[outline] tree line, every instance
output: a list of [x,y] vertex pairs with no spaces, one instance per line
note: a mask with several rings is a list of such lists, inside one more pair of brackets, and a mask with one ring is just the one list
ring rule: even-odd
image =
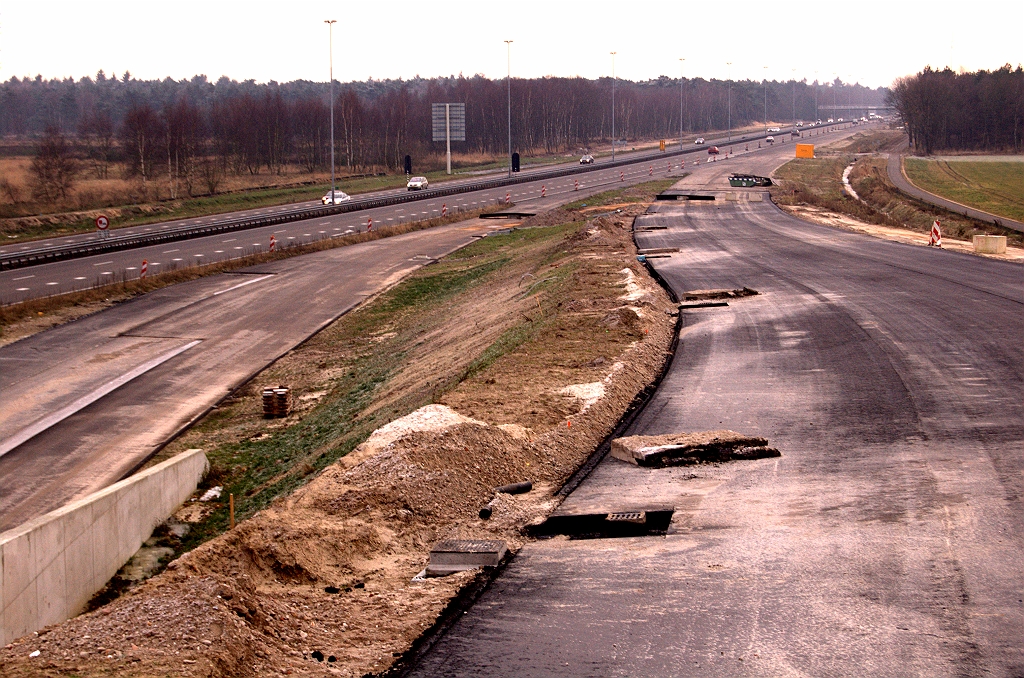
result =
[[[126,72],[120,79],[98,72],[95,78],[56,80],[14,78],[0,85],[0,136],[46,139],[50,153],[69,138],[86,170],[103,179],[115,167],[144,183],[157,176],[171,180],[172,189],[191,194],[214,193],[224,174],[280,173],[288,163],[312,172],[330,166],[330,96],[327,84],[302,81],[283,83],[207,79],[139,81]],[[697,133],[762,121],[766,90],[769,120],[810,119],[829,102],[881,105],[886,91],[841,83],[768,82],[662,78],[646,81],[550,77],[512,80],[512,149],[523,154],[575,151],[611,139],[613,85],[615,89],[615,131],[620,140],[676,138],[680,132]],[[338,166],[352,172],[397,170],[408,153],[418,168],[437,163],[444,146],[431,140],[430,103],[457,102],[466,103],[467,140],[454,145],[454,151],[502,156],[507,145],[507,82],[459,75],[445,78],[334,83],[335,150]]]
[[1011,150],[1019,154],[1024,148],[1024,70],[1019,64],[1015,70],[1008,64],[998,70],[957,73],[948,68],[940,71],[927,68],[915,75],[896,79],[887,98],[905,125],[911,144],[925,154],[947,150]]

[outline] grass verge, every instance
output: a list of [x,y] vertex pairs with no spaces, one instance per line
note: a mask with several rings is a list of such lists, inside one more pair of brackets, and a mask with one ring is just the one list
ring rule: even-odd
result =
[[1024,222],[1024,163],[1014,162],[981,162],[933,160],[906,158],[905,167],[908,178],[922,189],[965,205]]

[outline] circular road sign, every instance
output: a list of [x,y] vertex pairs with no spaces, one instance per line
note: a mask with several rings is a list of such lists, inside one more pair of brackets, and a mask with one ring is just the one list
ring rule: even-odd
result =
[[109,225],[109,221],[107,217],[103,215],[99,215],[95,220],[96,225],[97,229],[103,231],[107,230]]

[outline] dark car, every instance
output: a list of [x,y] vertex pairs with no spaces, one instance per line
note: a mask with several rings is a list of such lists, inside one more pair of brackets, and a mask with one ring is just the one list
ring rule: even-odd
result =
[[720,153],[720,152],[717,146],[710,146],[707,151],[709,155],[716,155]]

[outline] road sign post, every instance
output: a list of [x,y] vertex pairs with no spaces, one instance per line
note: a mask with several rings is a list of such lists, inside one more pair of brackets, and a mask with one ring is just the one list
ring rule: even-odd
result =
[[109,222],[108,218],[104,215],[100,215],[96,217],[95,222],[98,231],[100,235],[101,239],[107,237],[107,233],[109,226]]
[[451,165],[451,141],[466,141],[465,103],[435,103],[431,105],[432,115],[432,140],[436,142],[446,141],[447,169],[447,174],[452,174]]

